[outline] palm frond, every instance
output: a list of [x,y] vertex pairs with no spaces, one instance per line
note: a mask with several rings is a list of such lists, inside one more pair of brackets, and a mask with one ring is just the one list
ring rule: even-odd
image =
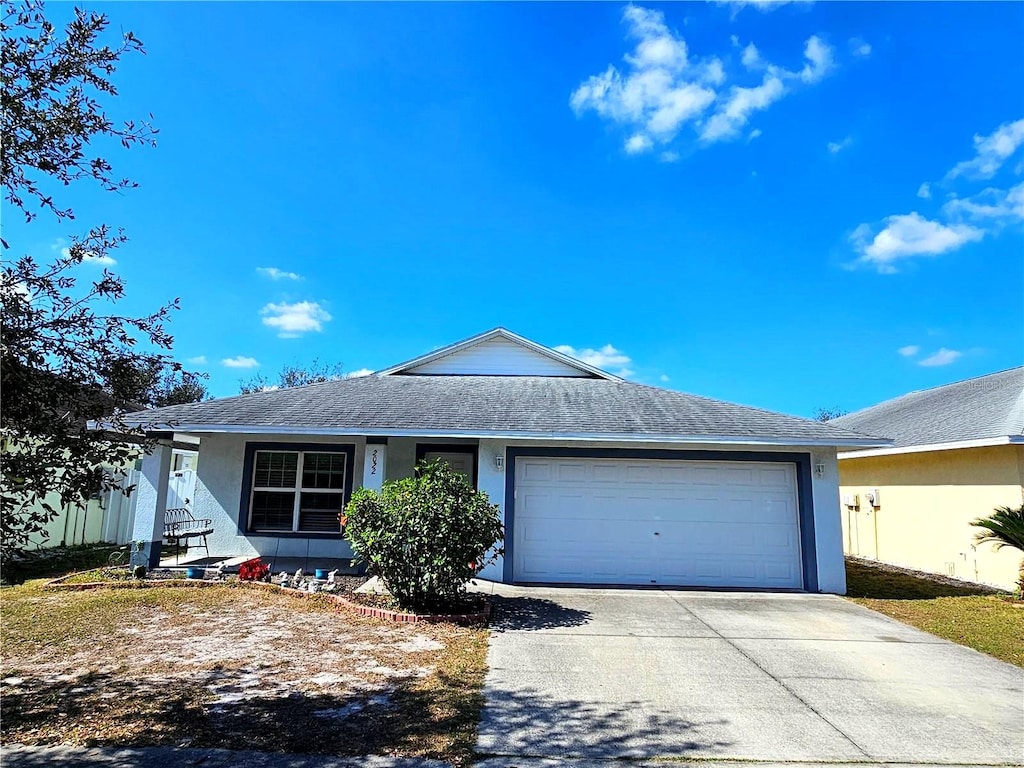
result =
[[1024,503],[1018,508],[1012,508],[1007,506],[996,508],[992,515],[974,520],[970,525],[984,529],[976,533],[975,538],[977,543],[992,542],[997,550],[1007,546],[1015,548],[1024,552]]

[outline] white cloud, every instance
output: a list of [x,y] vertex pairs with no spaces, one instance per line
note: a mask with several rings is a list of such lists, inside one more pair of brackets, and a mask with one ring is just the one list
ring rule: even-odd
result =
[[[625,55],[623,66],[609,65],[603,73],[589,77],[570,95],[570,105],[579,117],[590,110],[607,121],[630,129],[623,146],[627,154],[638,155],[672,142],[686,125],[694,127],[706,143],[737,137],[754,112],[765,109],[787,93],[787,81],[817,82],[833,67],[832,49],[815,36],[807,39],[804,50],[805,66],[799,72],[791,72],[764,61],[753,42],[747,45],[741,57],[746,69],[767,70],[759,85],[726,84],[727,75],[721,59],[713,55],[699,61],[692,56],[683,37],[667,27],[663,12],[629,4],[622,13],[627,29],[627,38],[636,41],[633,50]],[[737,37],[731,42],[738,47]]]
[[962,356],[962,352],[955,350],[947,349],[943,347],[931,355],[919,361],[918,365],[925,367],[933,367],[944,366],[950,364]]
[[[106,267],[116,265],[117,261],[108,255],[97,256],[87,251],[82,258],[80,263],[87,264],[94,264]],[[71,258],[71,250],[67,247],[63,247],[59,249],[61,254],[64,258]]]
[[716,98],[715,86],[725,81],[725,73],[720,61],[713,57],[703,62],[690,62],[686,41],[667,27],[662,12],[628,4],[623,13],[629,36],[637,41],[634,50],[624,57],[626,65],[622,71],[612,64],[602,74],[591,76],[572,93],[569,103],[579,116],[591,109],[606,120],[632,127],[634,132],[626,142],[626,151],[633,154],[650,149],[656,141],[663,144],[672,140],[683,125],[698,118]]
[[278,336],[282,338],[294,338],[302,334],[313,331],[320,332],[324,323],[331,320],[332,316],[316,302],[303,301],[294,303],[268,303],[261,311],[264,325],[278,330]]
[[724,68],[720,59],[712,58],[704,64],[701,73],[701,79],[713,85],[719,86],[726,81],[726,74]]
[[897,350],[900,355],[906,357],[910,357],[914,356],[918,354],[920,350],[920,346],[916,345],[908,345],[903,347],[902,347]]
[[734,14],[746,7],[752,7],[763,13],[769,12],[786,5],[797,2],[803,3],[810,5],[814,0],[725,0],[719,3],[730,6],[733,10]]
[[753,43],[749,43],[744,49],[742,53],[741,59],[742,65],[749,70],[760,69],[764,64],[757,48]]
[[761,85],[751,88],[734,86],[724,106],[705,123],[700,137],[706,141],[711,142],[736,136],[754,112],[765,109],[784,95],[785,88],[780,78],[770,72],[765,76]]
[[864,57],[868,57],[872,52],[872,46],[860,37],[854,37],[849,40],[848,43],[850,49],[855,56]]
[[917,197],[924,199],[930,199],[932,195],[930,185],[928,182],[923,182],[920,186],[917,192]]
[[643,134],[635,134],[626,141],[625,149],[628,154],[637,154],[645,152],[649,150],[653,147],[653,141],[647,136]]
[[826,147],[831,154],[837,154],[844,149],[848,147],[852,144],[852,137],[848,136],[840,142],[829,142]]
[[677,152],[673,151],[665,151],[659,154],[659,161],[666,163],[674,163],[679,161],[680,156]]
[[242,369],[254,368],[260,365],[258,361],[252,357],[242,356],[237,356],[232,358],[226,358],[221,360],[222,365],[229,368]]
[[663,383],[667,383],[670,381],[670,377],[664,374],[663,374],[659,376],[659,381]]
[[976,179],[987,179],[992,177],[1009,157],[1013,155],[1024,142],[1024,118],[1011,123],[1004,123],[988,136],[974,135],[974,142],[976,156],[970,160],[960,162],[946,175],[948,180],[963,176]]
[[761,136],[764,133],[759,129],[754,129],[750,131],[748,137],[748,141],[751,141]]
[[631,377],[635,372],[628,367],[632,362],[630,357],[610,344],[606,344],[598,349],[586,348],[577,349],[569,345],[562,345],[554,347],[556,351],[574,358],[594,367],[611,372],[623,378]]
[[921,217],[916,211],[909,214],[886,217],[884,228],[872,237],[870,225],[862,225],[856,229],[851,238],[860,254],[860,261],[871,264],[883,273],[896,272],[893,261],[916,256],[933,256],[957,249],[966,243],[983,239],[984,231],[968,225],[947,225]]
[[994,225],[1014,220],[1024,220],[1024,182],[1008,190],[988,188],[971,197],[963,198],[954,197],[944,204],[942,210],[945,215],[956,220],[970,219],[975,222],[988,221]]
[[195,357],[189,358],[187,360],[188,363],[194,365],[207,365],[207,359],[204,355],[200,355]]
[[98,256],[91,254],[87,254],[82,258],[82,263],[88,263],[100,265],[105,267],[109,266],[113,266],[117,264],[117,261],[113,258],[107,255],[102,255]]
[[361,368],[343,375],[343,378],[359,378],[368,376],[374,373],[374,371],[370,369],[365,368]]
[[834,67],[833,50],[816,36],[812,36],[805,42],[804,57],[808,60],[800,74],[800,78],[806,83],[815,83],[822,79]]
[[303,279],[300,274],[293,272],[281,270],[275,267],[257,267],[256,272],[274,281],[285,280],[289,280],[298,281]]

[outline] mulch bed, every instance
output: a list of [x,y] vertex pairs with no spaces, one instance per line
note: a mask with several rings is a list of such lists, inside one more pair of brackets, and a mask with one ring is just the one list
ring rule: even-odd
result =
[[482,626],[489,622],[492,606],[491,599],[482,595],[469,596],[457,611],[426,614],[405,612],[398,608],[393,597],[384,594],[364,593],[356,593],[344,602],[351,608],[364,615],[404,623],[451,623],[467,626]]

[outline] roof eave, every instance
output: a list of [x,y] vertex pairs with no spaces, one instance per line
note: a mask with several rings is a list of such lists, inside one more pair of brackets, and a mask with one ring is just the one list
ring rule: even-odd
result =
[[1024,445],[1024,435],[1005,435],[991,438],[985,438],[939,443],[896,447],[896,446],[883,447],[844,451],[838,455],[840,460],[942,451],[973,448],[992,447],[1004,445]]
[[523,430],[440,429],[395,429],[330,427],[314,428],[271,425],[189,424],[185,423],[165,424],[152,423],[143,425],[150,431],[160,431],[162,427],[175,433],[196,434],[204,433],[309,436],[368,437],[415,437],[473,439],[526,439],[544,441],[648,442],[674,444],[716,444],[772,446],[839,447],[865,448],[891,445],[891,441],[865,437],[859,438],[840,437],[815,439],[774,436],[693,435],[642,433],[543,432]]

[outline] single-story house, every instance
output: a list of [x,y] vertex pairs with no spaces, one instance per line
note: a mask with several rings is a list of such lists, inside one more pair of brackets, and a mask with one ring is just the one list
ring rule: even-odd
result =
[[[501,508],[506,532],[504,558],[481,575],[503,582],[722,587],[844,592],[845,576],[838,498],[837,449],[878,447],[888,442],[837,426],[629,382],[499,327],[371,375],[136,413],[128,417],[171,441],[177,435],[200,443],[193,513],[213,520],[210,551],[221,556],[351,557],[338,523],[338,513],[358,486],[378,489],[385,480],[412,476],[418,459],[442,458],[462,471]],[[170,449],[159,448],[145,460],[136,513],[136,539],[148,541],[151,564],[158,556]]]
[[1016,585],[1021,552],[1008,548],[997,551],[992,544],[976,544],[973,520],[990,515],[997,506],[1019,507],[1024,501],[1024,367],[1020,367],[902,396],[828,422],[844,428],[893,438],[892,447],[840,448],[839,465],[845,552],[852,555],[1011,589]]

